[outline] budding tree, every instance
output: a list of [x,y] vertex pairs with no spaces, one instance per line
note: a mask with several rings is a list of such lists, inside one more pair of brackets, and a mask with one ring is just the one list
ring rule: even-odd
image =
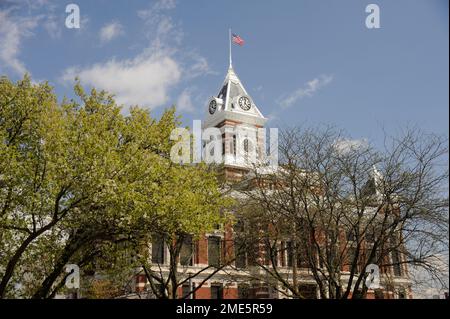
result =
[[286,295],[299,298],[305,297],[305,285],[313,283],[321,298],[360,298],[366,295],[370,285],[365,284],[368,266],[374,264],[380,268],[380,283],[382,290],[395,292],[399,297],[406,297],[413,280],[408,272],[408,266],[420,267],[439,279],[442,273],[434,266],[433,259],[444,254],[448,255],[448,169],[445,162],[447,154],[446,140],[441,137],[410,129],[395,137],[386,137],[383,150],[376,148],[367,141],[355,141],[344,138],[342,133],[328,126],[324,129],[286,129],[280,135],[279,147],[280,167],[276,173],[268,173],[255,166],[251,177],[239,185],[246,208],[241,212],[242,230],[238,237],[250,247],[259,247],[259,253],[252,259],[254,265],[264,270],[265,276],[255,276],[257,280],[264,281]]

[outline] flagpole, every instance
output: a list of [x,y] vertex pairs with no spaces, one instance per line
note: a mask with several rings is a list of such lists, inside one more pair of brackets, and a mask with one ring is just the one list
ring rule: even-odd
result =
[[232,60],[231,45],[231,28],[229,28],[229,68],[232,68]]

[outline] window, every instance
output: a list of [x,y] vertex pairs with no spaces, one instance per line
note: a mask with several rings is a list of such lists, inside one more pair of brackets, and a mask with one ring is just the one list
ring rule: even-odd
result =
[[244,225],[242,221],[238,221],[235,226],[236,235],[234,243],[235,259],[235,266],[238,268],[246,268],[247,266],[247,256],[246,252],[247,248],[245,241],[241,237],[244,233]]
[[286,243],[287,259],[287,265],[288,267],[292,267],[293,265],[293,243],[290,241]]
[[281,267],[286,267],[286,258],[285,254],[286,246],[286,242],[284,241],[283,240],[280,244],[280,260],[279,262]]
[[302,268],[308,268],[309,266],[308,258],[307,249],[304,244],[298,244],[297,247],[297,267]]
[[398,276],[398,277],[402,276],[402,272],[400,260],[400,255],[398,251],[396,250],[392,251],[391,254],[392,262],[393,266],[394,276]]
[[224,85],[218,95],[219,98],[222,98],[226,96],[226,95],[228,84]]
[[260,260],[261,253],[260,240],[257,238],[251,238],[251,240],[247,246],[246,245],[246,250],[247,262],[249,266],[257,266],[263,260]]
[[211,284],[211,299],[223,299],[223,289],[222,285],[217,284],[213,284],[212,286]]
[[220,264],[220,247],[221,241],[220,237],[214,236],[210,236],[208,239],[208,265],[218,267]]
[[270,239],[266,239],[265,242],[265,251],[264,255],[265,259],[265,264],[268,265],[272,266],[274,263],[276,267],[277,266],[279,265],[278,258],[278,247],[277,243],[270,243]]
[[[372,258],[370,258],[369,262],[372,263],[377,264],[382,261],[381,260],[382,255],[380,251],[380,249],[376,249],[374,254]],[[369,257],[372,254],[373,246],[374,245],[367,245],[367,253]]]
[[391,252],[391,256],[393,267],[394,276],[398,276],[398,277],[402,276],[401,261],[401,257],[400,253],[398,249],[399,245],[399,241],[395,235],[393,235],[391,239],[391,245],[393,250]]
[[383,290],[379,289],[378,289],[376,290],[375,291],[375,299],[384,299],[384,294]]
[[359,289],[353,292],[353,298],[360,299],[364,298],[363,293],[361,289]]
[[369,231],[368,229],[365,235],[365,238],[368,243],[374,243],[376,238],[375,237],[375,231],[373,229],[369,229]]
[[319,253],[318,254],[319,264],[319,268],[322,268],[320,269],[324,268],[325,265],[324,260],[325,262],[323,255]]
[[[192,294],[189,293],[191,292],[190,285],[188,284],[183,284],[182,287],[182,293],[181,298],[192,299]],[[186,297],[187,296],[189,297]]]
[[258,299],[265,299],[270,298],[271,291],[271,287],[266,283],[259,282],[261,283],[256,283],[252,285],[253,291],[253,296],[251,297]]
[[299,286],[299,291],[302,297],[306,299],[317,299],[317,290],[316,285],[310,284],[303,284]]
[[[351,268],[356,257],[356,252],[357,254],[356,247],[348,247],[348,260],[347,265],[348,263],[349,270],[351,270]],[[357,260],[355,272],[358,273],[359,273],[359,263]]]
[[252,297],[251,293],[252,291],[250,285],[243,283],[238,285],[238,298],[241,299],[251,299]]
[[184,266],[192,266],[193,264],[193,246],[192,237],[191,235],[187,235],[185,236],[184,236],[182,245],[180,251],[180,264]]
[[333,267],[338,267],[340,261],[338,257],[339,255],[340,257],[340,249],[337,243],[329,246],[327,254],[327,262]]
[[153,235],[152,246],[152,263],[157,264],[164,264],[164,255],[165,250],[164,239],[163,237],[159,235],[155,235],[154,237]]
[[347,233],[347,241],[356,241],[356,237],[354,232],[353,230],[349,230]]
[[246,268],[247,264],[246,259],[246,255],[245,246],[240,239],[236,239],[235,242],[235,266],[238,268]]

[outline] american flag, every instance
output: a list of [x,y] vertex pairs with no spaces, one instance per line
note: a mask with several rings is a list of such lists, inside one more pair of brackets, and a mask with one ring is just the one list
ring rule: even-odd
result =
[[232,42],[240,46],[242,46],[244,44],[244,40],[238,35],[233,33],[232,36]]

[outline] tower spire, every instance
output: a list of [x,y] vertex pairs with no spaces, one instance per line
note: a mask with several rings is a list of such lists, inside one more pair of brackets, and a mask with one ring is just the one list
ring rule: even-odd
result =
[[232,59],[231,44],[231,28],[229,28],[229,67],[231,70],[232,66]]

